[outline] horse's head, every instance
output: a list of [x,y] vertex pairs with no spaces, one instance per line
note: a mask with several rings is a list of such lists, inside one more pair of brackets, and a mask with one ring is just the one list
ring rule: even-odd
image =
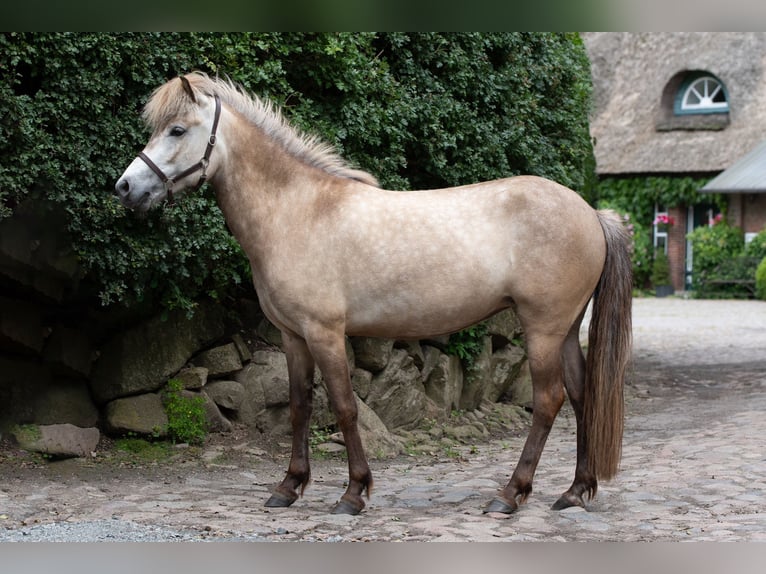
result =
[[134,210],[144,212],[168,199],[172,202],[173,194],[195,185],[199,187],[216,170],[216,154],[212,154],[216,140],[216,133],[221,111],[221,104],[218,96],[212,96],[192,86],[198,81],[198,77],[193,75],[168,82],[156,90],[146,105],[143,116],[153,133],[146,146],[127,168],[115,185],[116,193],[125,206]]

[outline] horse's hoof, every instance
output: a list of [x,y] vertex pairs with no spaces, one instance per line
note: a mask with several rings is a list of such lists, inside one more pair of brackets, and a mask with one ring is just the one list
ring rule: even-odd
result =
[[287,496],[277,492],[275,492],[266,502],[264,506],[271,508],[281,508],[288,507],[292,504],[298,499],[297,495],[293,497]]
[[557,511],[565,509],[571,507],[576,506],[585,507],[584,503],[582,498],[569,493],[565,493],[552,505],[552,509]]
[[514,512],[518,509],[518,505],[515,501],[511,503],[503,499],[496,497],[484,508],[483,513],[487,514],[490,513],[500,513],[508,515]]
[[356,515],[360,513],[362,509],[351,503],[343,499],[341,499],[331,511],[332,514],[337,514]]

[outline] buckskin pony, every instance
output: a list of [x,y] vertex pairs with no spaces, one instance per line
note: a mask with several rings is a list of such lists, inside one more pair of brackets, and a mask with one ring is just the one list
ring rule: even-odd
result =
[[[174,198],[173,194],[209,181],[229,228],[249,258],[253,281],[263,312],[281,332],[288,366],[292,447],[288,471],[265,505],[280,508],[294,503],[309,482],[309,424],[312,407],[311,383],[316,365],[320,370],[348,453],[349,485],[332,512],[357,514],[364,508],[373,480],[357,426],[357,406],[350,382],[344,335],[418,339],[455,332],[511,307],[522,323],[533,387],[533,423],[510,482],[486,505],[485,512],[512,513],[529,496],[536,467],[556,415],[568,394],[576,416],[577,456],[573,483],[554,505],[555,510],[584,503],[596,493],[598,480],[614,477],[620,461],[624,419],[623,385],[631,347],[631,268],[628,235],[616,213],[595,210],[571,189],[540,177],[520,176],[452,188],[401,192],[380,189],[374,176],[349,166],[329,146],[294,129],[273,105],[249,94],[230,81],[195,73],[171,80],[155,90],[142,115],[153,132],[145,148],[116,182],[116,193],[125,206],[140,213]],[[586,360],[579,344],[579,330],[589,301],[593,299]]]

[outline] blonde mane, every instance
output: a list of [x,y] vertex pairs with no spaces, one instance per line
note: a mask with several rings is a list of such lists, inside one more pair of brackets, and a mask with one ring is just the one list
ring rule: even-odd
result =
[[[209,96],[218,95],[222,101],[264,132],[269,137],[276,142],[290,155],[308,165],[315,167],[335,176],[353,179],[374,186],[379,186],[377,179],[367,172],[353,168],[328,144],[317,137],[302,133],[290,124],[275,105],[252,94],[248,94],[231,81],[214,78],[202,73],[195,73],[185,76],[193,88]],[[175,117],[191,111],[195,104],[184,91],[183,84],[176,79],[170,81],[156,89],[144,108],[143,117],[148,126],[154,131],[165,128]]]

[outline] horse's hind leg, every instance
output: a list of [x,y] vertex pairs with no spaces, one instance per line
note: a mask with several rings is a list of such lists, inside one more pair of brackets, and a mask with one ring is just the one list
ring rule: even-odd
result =
[[497,512],[509,514],[515,511],[520,503],[524,503],[532,490],[532,480],[546,441],[556,416],[562,406],[565,396],[562,375],[561,349],[563,340],[561,336],[527,333],[527,344],[530,370],[533,387],[533,415],[531,428],[518,463],[509,482],[488,505],[483,512]]
[[574,480],[571,486],[553,505],[553,510],[559,510],[572,506],[585,506],[584,494],[590,499],[595,495],[597,488],[597,479],[593,472],[588,469],[586,450],[588,438],[584,428],[583,420],[585,373],[585,360],[579,342],[579,329],[580,321],[578,321],[570,332],[565,342],[562,354],[562,359],[564,370],[564,380],[569,398],[575,412],[577,433],[577,461]]
[[282,336],[284,348],[288,364],[290,416],[292,427],[292,451],[291,458],[286,476],[266,503],[266,507],[285,507],[290,505],[299,497],[298,488],[301,496],[310,479],[309,444],[309,426],[312,409],[313,391],[312,386],[314,371],[314,361],[304,340],[283,331]]

